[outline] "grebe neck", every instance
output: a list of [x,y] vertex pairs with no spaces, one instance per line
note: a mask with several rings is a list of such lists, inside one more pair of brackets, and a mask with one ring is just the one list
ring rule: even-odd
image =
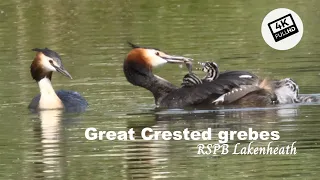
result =
[[59,109],[63,108],[63,104],[59,97],[57,95],[53,87],[49,78],[45,77],[38,81],[41,97],[39,103],[39,108],[42,109]]
[[148,90],[153,94],[155,101],[156,105],[158,105],[163,98],[169,93],[178,88],[166,80],[160,77],[155,75],[152,73],[152,69],[147,67],[142,64],[138,63],[136,63],[133,61],[126,61],[123,67],[124,73],[127,79],[131,84],[142,87]]
[[54,94],[55,96],[56,94],[51,83],[50,79],[49,79],[46,77],[45,77],[39,81],[38,82],[38,83],[40,90],[41,95],[45,96]]
[[168,81],[164,79],[159,76],[155,75],[150,79],[152,79],[149,84],[149,86],[145,87],[147,89],[152,92],[155,99],[155,104],[158,105],[165,96],[174,90],[175,90],[178,88],[172,84]]

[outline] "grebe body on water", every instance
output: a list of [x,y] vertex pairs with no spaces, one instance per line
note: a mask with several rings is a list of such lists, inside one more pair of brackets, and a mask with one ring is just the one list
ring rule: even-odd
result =
[[[255,105],[284,104],[314,101],[315,97],[311,98],[302,98],[299,94],[299,87],[293,80],[289,78],[284,78],[286,79],[270,81],[263,80],[259,85],[245,85],[240,88],[236,88],[229,92],[223,95],[213,102],[215,104],[248,104]],[[206,62],[198,64],[202,65],[201,71],[207,72],[206,76],[202,79],[192,73],[187,74],[183,79],[182,85],[192,86],[200,84],[204,81],[211,81],[218,78],[219,74],[218,65],[213,62]]]
[[33,98],[31,102],[28,107],[29,109],[34,110],[62,109],[66,111],[84,111],[88,105],[87,101],[78,93],[73,91],[67,91],[63,90],[55,91],[51,83],[52,76],[52,72],[56,71],[72,79],[71,75],[65,70],[60,57],[56,52],[51,50],[47,48],[42,49],[36,48],[32,50],[37,52],[36,56],[33,61],[30,68],[32,78],[39,84],[40,94]]
[[252,85],[258,83],[258,77],[251,73],[243,71],[233,71],[221,73],[218,78],[210,82],[207,81],[195,86],[185,87],[177,87],[166,80],[152,73],[153,68],[166,63],[178,63],[182,64],[191,62],[190,58],[169,55],[159,50],[151,48],[145,48],[129,43],[133,49],[128,54],[124,61],[123,68],[126,79],[132,84],[138,86],[142,87],[152,92],[155,100],[155,104],[159,107],[170,108],[181,108],[191,106],[213,106],[212,102],[222,95],[231,91],[236,88],[239,88],[244,85]]

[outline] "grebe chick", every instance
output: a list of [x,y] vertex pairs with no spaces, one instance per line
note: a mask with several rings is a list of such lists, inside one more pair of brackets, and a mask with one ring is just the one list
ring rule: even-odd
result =
[[168,108],[181,108],[189,106],[212,106],[211,102],[220,96],[230,91],[235,88],[238,88],[242,85],[249,85],[256,84],[258,79],[256,76],[250,73],[242,71],[235,71],[221,74],[218,79],[211,82],[205,82],[196,86],[186,87],[179,88],[162,78],[153,74],[152,71],[153,68],[167,63],[178,63],[183,64],[190,63],[192,59],[179,56],[171,56],[157,49],[149,48],[145,48],[129,43],[132,49],[125,58],[123,66],[123,70],[126,78],[131,84],[142,87],[152,92],[155,100],[155,104],[159,107]]
[[273,89],[275,93],[280,104],[286,104],[295,103],[299,103],[300,101],[298,95],[299,97],[299,86],[290,78],[286,78],[278,81],[276,80],[272,82]]
[[204,72],[206,72],[206,75],[201,79],[193,73],[192,74],[192,70],[190,66],[188,67],[189,73],[184,76],[183,81],[181,85],[186,87],[191,86],[193,86],[197,84],[201,84],[205,81],[210,82],[218,78],[219,76],[219,70],[218,65],[214,62],[204,62],[206,63],[197,62],[203,67],[201,68],[197,68]]
[[72,79],[71,75],[64,69],[60,56],[56,52],[51,50],[47,48],[42,49],[38,48],[32,49],[32,50],[37,52],[35,57],[31,65],[31,75],[34,80],[39,84],[40,94],[33,98],[31,102],[28,107],[29,109],[34,110],[60,109],[64,109],[66,111],[73,111],[77,112],[84,111],[88,105],[87,101],[77,92],[60,90],[55,92],[51,84],[52,72],[57,71],[62,74]]
[[279,102],[286,103],[313,103],[320,102],[320,98],[319,96],[309,95],[303,95],[299,94],[299,86],[290,78],[286,78],[284,79],[279,81],[275,81],[274,83],[275,93],[276,93],[279,100]]
[[208,74],[205,75],[205,77],[203,77],[203,81],[207,81],[210,82],[218,78],[220,74],[219,72],[219,68],[217,64],[218,63],[212,62],[204,62],[206,63],[197,62],[203,67],[199,69]]

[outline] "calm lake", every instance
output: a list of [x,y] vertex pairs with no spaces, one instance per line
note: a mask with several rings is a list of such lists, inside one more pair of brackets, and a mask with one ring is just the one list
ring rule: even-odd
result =
[[[0,179],[6,180],[17,179],[186,179],[320,179],[320,117],[319,104],[275,106],[271,108],[232,109],[216,111],[204,110],[155,110],[153,95],[146,90],[132,85],[126,81],[122,69],[123,61],[130,49],[127,40],[145,46],[158,48],[168,53],[193,58],[195,62],[214,61],[218,63],[221,70],[246,70],[263,77],[279,79],[290,77],[298,83],[302,94],[320,94],[320,88],[320,1],[316,0],[305,1],[297,0],[218,0],[214,1],[170,0],[161,1],[133,0],[101,1],[97,0],[2,0],[0,6]],[[65,114],[58,111],[49,111],[36,114],[30,112],[27,107],[33,97],[39,93],[38,85],[30,76],[30,65],[36,53],[30,49],[47,47],[56,51],[61,55],[64,66],[73,77],[72,81],[58,73],[53,74],[53,84],[55,89],[73,90],[79,92],[88,100],[90,107],[85,113],[75,114]],[[279,131],[280,138],[273,145],[287,146],[296,141],[297,155],[292,155],[212,155],[198,155],[197,144],[217,144],[219,131],[248,131],[248,127],[258,131]],[[295,11],[303,21],[304,31],[302,39],[298,45],[292,49],[285,51],[274,50],[265,43],[261,34],[261,22],[272,9],[284,7]],[[182,131],[186,128],[199,131],[212,129],[212,140],[208,141],[142,140],[139,133],[144,127],[151,127],[155,130]],[[90,141],[85,138],[85,130],[91,126],[100,130],[126,131],[132,128],[136,131],[136,141]],[[181,84],[183,76],[188,73],[187,68],[170,64],[154,69],[154,73],[177,85]],[[246,146],[250,141],[240,141],[236,139],[228,142],[229,146],[234,147],[238,142]],[[266,147],[270,141],[257,140],[253,145]]]

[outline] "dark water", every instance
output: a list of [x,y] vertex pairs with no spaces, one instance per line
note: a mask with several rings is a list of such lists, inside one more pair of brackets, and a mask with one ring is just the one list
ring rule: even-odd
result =
[[[11,0],[0,2],[0,123],[0,179],[186,179],[318,179],[320,162],[320,120],[319,105],[295,105],[277,107],[266,109],[251,109],[216,111],[163,110],[155,112],[153,98],[148,91],[131,85],[125,80],[122,70],[122,62],[129,50],[126,44],[128,40],[147,46],[157,47],[169,53],[191,57],[198,61],[215,60],[223,70],[248,70],[263,77],[276,78],[292,77],[299,85],[301,93],[319,93],[320,30],[320,2],[315,0],[307,1],[288,0],[280,1],[255,0],[205,1],[173,1],[121,0],[117,1],[61,0]],[[29,50],[36,47],[49,47],[60,53],[66,68],[75,79],[70,80],[56,73],[53,78],[54,88],[79,91],[90,103],[90,109],[84,114],[63,114],[57,111],[52,111],[33,114],[27,110],[27,105],[39,91],[37,86],[30,76],[29,67],[35,53]],[[280,139],[273,144],[284,146],[296,141],[297,154],[284,156],[276,155],[197,155],[197,145],[201,143],[218,143],[218,131],[248,131],[248,127],[260,131],[280,131]],[[283,6],[293,10],[302,18],[304,25],[304,34],[300,43],[293,49],[286,51],[276,51],[269,47],[262,39],[260,28],[264,16],[270,11]],[[200,131],[212,128],[212,141],[146,141],[139,139],[139,133],[135,141],[88,141],[84,136],[85,128],[94,127],[101,130],[110,130],[119,131],[134,128],[137,133],[145,127],[151,127],[155,130],[166,130],[175,131],[187,128]],[[168,65],[153,71],[178,86],[187,70],[174,65]],[[269,141],[254,141],[257,146],[266,146]],[[239,141],[228,141],[232,147]],[[240,141],[246,145],[250,141]]]

